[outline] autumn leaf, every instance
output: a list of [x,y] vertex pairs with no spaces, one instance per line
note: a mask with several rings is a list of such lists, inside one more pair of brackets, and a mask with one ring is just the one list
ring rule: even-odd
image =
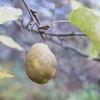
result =
[[22,14],[22,10],[20,9],[9,6],[3,6],[1,7],[0,8],[0,24],[3,24],[8,21],[11,21],[19,19]]
[[1,42],[5,45],[9,47],[17,49],[21,51],[25,49],[22,47],[17,43],[10,37],[4,35],[0,35],[0,42]]
[[70,0],[69,2],[73,10],[77,9],[84,6],[83,5],[80,1],[78,1],[74,0]]
[[3,70],[0,70],[0,79],[2,79],[8,77],[14,77],[14,76],[10,74]]

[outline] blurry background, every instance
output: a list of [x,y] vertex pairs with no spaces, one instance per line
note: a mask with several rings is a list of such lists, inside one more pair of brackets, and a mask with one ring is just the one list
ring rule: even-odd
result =
[[[87,38],[88,37],[80,36],[70,36],[64,37],[50,36],[46,35],[47,39],[46,38],[46,42],[56,57],[58,62],[57,71],[55,75],[48,83],[43,85],[39,85],[33,82],[27,77],[24,64],[25,56],[30,47],[35,43],[41,41],[41,37],[40,37],[39,33],[32,32],[28,32],[26,28],[21,26],[20,25],[19,21],[15,21],[17,22],[9,22],[1,26],[0,27],[0,34],[3,34],[11,37],[12,38],[22,46],[26,49],[25,50],[21,52],[15,49],[12,49],[0,43],[0,67],[1,67],[5,70],[11,73],[16,77],[12,78],[8,78],[1,80],[0,81],[0,100],[100,100],[100,95],[99,97],[100,89],[100,62],[96,60],[90,60],[88,57],[89,50],[88,49],[90,42]],[[67,20],[69,14],[73,9],[79,5],[83,5],[91,8],[98,11],[99,13],[100,7],[100,0],[78,0],[78,5],[74,1],[70,0],[26,0],[33,10],[37,11],[41,22],[41,25],[45,25],[46,23],[51,22],[57,20]],[[81,31],[69,23],[57,23],[52,25],[50,29],[45,33],[47,34],[49,33],[54,34],[68,34],[73,32],[75,33]],[[24,12],[23,17],[23,26],[27,26],[30,20],[30,17],[23,4],[21,0],[13,0],[12,2],[9,0],[0,0],[0,6],[5,5],[9,5],[13,6],[17,8],[21,8]]]

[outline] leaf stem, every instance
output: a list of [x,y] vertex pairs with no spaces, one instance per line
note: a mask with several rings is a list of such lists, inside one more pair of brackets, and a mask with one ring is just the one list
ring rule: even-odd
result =
[[54,21],[46,24],[46,25],[51,26],[52,24],[59,23],[63,23],[61,22],[65,23],[69,23],[69,21],[67,20],[56,20],[58,21]]

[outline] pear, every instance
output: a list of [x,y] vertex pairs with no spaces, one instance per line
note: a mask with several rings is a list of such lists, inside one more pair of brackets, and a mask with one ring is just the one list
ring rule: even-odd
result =
[[25,64],[26,72],[29,78],[34,82],[39,84],[43,84],[48,82],[54,75],[56,71],[57,63],[55,56],[53,54],[49,48],[47,44],[41,43],[37,43],[33,45],[28,52],[26,56]]

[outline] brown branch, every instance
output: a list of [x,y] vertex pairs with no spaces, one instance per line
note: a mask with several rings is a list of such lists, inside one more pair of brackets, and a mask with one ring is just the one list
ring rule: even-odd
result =
[[41,36],[41,40],[43,41],[45,39],[44,32],[41,28],[40,30],[41,25],[40,27],[40,22],[38,17],[35,13],[37,12],[35,11],[33,11],[25,1],[26,0],[22,0],[22,1],[24,4],[30,15],[31,19],[32,19],[31,24],[30,23],[28,28],[30,29],[27,29],[31,31],[35,23],[38,29],[38,33],[39,32]]
[[60,37],[73,36],[86,36],[86,35],[80,32],[66,32],[66,34],[58,33],[60,34],[52,33],[45,33],[45,35],[53,36]]
[[[60,33],[56,34],[58,33],[53,33],[45,32],[44,34],[47,36],[53,36],[58,37],[62,37],[75,36],[85,36],[86,38],[86,35],[81,32],[73,32],[69,31],[71,32],[67,32],[64,34]],[[32,32],[40,33],[37,31],[37,30],[32,30]]]
[[34,21],[34,17],[31,11],[29,5],[24,1],[26,0],[22,0],[22,1],[24,4],[30,15],[33,21]]
[[68,46],[64,46],[59,43],[53,39],[49,38],[47,39],[52,40],[52,42],[53,42],[62,47],[66,50],[68,50],[68,49],[73,51],[80,55],[81,56],[85,57],[89,57],[88,54],[83,53],[82,51],[75,48],[71,46],[66,45]]

